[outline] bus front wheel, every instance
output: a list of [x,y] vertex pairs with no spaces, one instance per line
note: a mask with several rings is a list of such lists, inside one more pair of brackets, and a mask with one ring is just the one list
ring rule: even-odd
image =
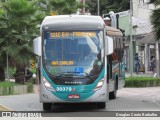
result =
[[98,108],[100,109],[104,109],[106,107],[106,103],[104,102],[99,102],[101,103],[97,103]]
[[52,103],[43,103],[43,109],[46,111],[51,110]]

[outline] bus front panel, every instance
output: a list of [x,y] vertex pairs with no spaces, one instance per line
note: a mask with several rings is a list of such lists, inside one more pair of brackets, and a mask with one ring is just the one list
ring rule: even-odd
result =
[[105,102],[107,97],[107,83],[105,77],[104,79],[105,74],[104,63],[105,60],[103,44],[103,37],[104,39],[103,31],[61,31],[57,32],[53,31],[44,31],[42,39],[43,48],[42,53],[42,83],[40,87],[41,89],[40,93],[41,95],[41,101],[66,102],[75,102],[94,101]]

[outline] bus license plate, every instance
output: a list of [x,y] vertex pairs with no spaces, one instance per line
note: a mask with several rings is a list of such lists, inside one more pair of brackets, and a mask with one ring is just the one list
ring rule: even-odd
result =
[[70,99],[79,99],[80,97],[80,95],[78,94],[69,94],[68,97]]

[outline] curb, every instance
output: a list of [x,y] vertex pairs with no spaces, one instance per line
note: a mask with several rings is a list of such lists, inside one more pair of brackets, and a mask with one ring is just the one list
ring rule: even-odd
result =
[[0,104],[0,111],[15,111],[5,106]]

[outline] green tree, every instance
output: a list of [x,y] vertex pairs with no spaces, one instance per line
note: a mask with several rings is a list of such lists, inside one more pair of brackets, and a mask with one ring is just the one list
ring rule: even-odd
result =
[[0,9],[0,81],[4,81],[5,79],[5,69],[4,69],[6,65],[6,53],[2,50],[4,46],[5,44],[6,46],[6,41],[3,40],[4,36],[5,38],[5,32],[7,32],[3,30],[3,27],[6,27],[1,25],[1,23],[3,23],[5,19],[5,11],[2,9]]
[[[100,2],[99,6],[100,5],[99,9],[100,7],[100,15],[109,13],[111,11],[117,12],[121,12],[127,10],[131,9],[130,8],[130,4],[129,0],[99,0]],[[93,15],[97,15],[97,10],[98,12],[97,7],[98,9],[97,4],[97,0],[87,0],[86,3],[88,7],[87,8],[91,13]]]
[[[86,9],[88,11],[93,15],[97,15],[98,13],[98,9],[96,8],[98,8],[97,4],[98,6],[97,0],[87,0],[86,3],[87,6]],[[105,9],[105,8],[108,4],[108,0],[102,0],[104,1],[100,0],[99,0],[100,2],[99,6],[100,4],[99,9],[100,7],[99,11],[100,9],[100,15],[101,15],[106,12]]]
[[[160,8],[156,8],[158,9],[153,10],[150,18],[151,19],[151,23],[153,26],[153,31],[157,40],[160,40]],[[151,0],[150,3],[152,3],[156,6],[160,5],[160,1],[158,0]]]
[[150,0],[149,4],[150,3],[151,3],[155,5],[156,6],[160,5],[160,0]]
[[[37,33],[38,33],[39,29],[37,29],[37,25],[41,23],[41,21],[44,16],[38,11],[36,6],[35,1],[23,0],[10,0],[8,1],[2,5],[1,10],[3,14],[1,14],[0,21],[0,30],[2,35],[0,40],[1,54],[2,55],[6,56],[7,52],[8,53],[9,59],[9,65],[12,66],[16,67],[17,71],[17,73],[19,72],[28,64],[29,60],[33,58],[32,45],[31,47],[32,41],[32,40]],[[3,58],[1,56],[2,62],[6,57]]]
[[33,57],[32,48],[32,39],[39,35],[36,34],[39,33],[39,29],[38,25],[42,22],[42,20],[46,15],[50,15],[52,11],[57,13],[58,14],[69,14],[76,13],[77,9],[82,7],[84,6],[76,2],[76,0],[8,0],[5,4],[5,0],[0,0],[1,1],[0,6],[0,63],[0,80],[4,80],[4,68],[6,68],[6,57],[8,53],[9,62],[9,66],[11,66],[16,67],[17,73],[23,69],[27,65],[29,60]]
[[49,16],[51,12],[54,12],[59,15],[70,14],[76,13],[76,12],[78,9],[79,8],[85,7],[83,5],[79,3],[75,0],[38,0],[38,3],[41,9],[45,11],[46,11],[46,12]]

